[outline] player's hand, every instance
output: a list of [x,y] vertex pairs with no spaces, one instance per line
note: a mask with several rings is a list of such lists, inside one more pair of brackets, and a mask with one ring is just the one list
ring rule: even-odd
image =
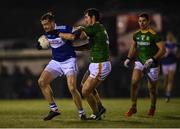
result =
[[73,32],[80,29],[84,29],[86,27],[80,26],[75,27],[73,28]]
[[124,65],[127,69],[130,65],[130,60],[131,62],[130,58],[127,58],[124,62]]
[[83,30],[84,29],[78,29],[74,31],[71,33],[75,35],[75,39],[74,37],[75,40],[79,39]]
[[37,42],[36,47],[38,50],[42,50],[42,47],[41,47],[39,42]]
[[154,61],[154,60],[155,59],[151,58],[147,60],[146,61],[144,65],[145,68],[149,68],[152,64]]

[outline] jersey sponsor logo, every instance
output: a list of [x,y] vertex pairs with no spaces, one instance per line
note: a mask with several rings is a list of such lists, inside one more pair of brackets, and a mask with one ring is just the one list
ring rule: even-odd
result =
[[138,37],[135,39],[145,41],[150,41],[150,37],[145,35],[141,35],[141,37]]
[[51,47],[54,48],[60,47],[66,43],[60,39],[62,38],[56,38],[54,39],[48,39]]
[[137,44],[142,46],[146,46],[150,45],[150,42],[137,42]]
[[141,35],[141,39],[144,40],[145,39],[145,35]]
[[147,35],[146,40],[149,41],[150,39],[149,35],[148,37]]
[[66,26],[62,25],[63,26],[56,26],[55,29],[66,29]]

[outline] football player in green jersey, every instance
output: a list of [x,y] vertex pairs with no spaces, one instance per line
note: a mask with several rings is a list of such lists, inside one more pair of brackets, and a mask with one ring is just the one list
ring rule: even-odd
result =
[[91,62],[89,66],[89,72],[90,72],[87,78],[84,82],[82,88],[82,94],[87,100],[93,112],[93,113],[90,118],[95,119],[100,119],[102,114],[105,112],[105,109],[101,110],[98,107],[97,101],[99,100],[97,94],[96,88],[98,85],[100,83],[108,76],[111,70],[111,64],[109,60],[109,39],[106,30],[103,25],[99,22],[100,18],[100,15],[98,10],[93,8],[90,8],[85,11],[84,19],[86,26],[85,28],[81,28],[76,30],[73,34],[62,33],[58,34],[63,38],[69,40],[81,39],[89,37],[89,41],[90,53]]
[[136,104],[137,102],[137,96],[138,84],[143,74],[147,75],[148,81],[148,85],[151,102],[151,105],[148,114],[149,116],[153,116],[155,114],[156,104],[157,94],[157,90],[156,86],[158,78],[159,70],[159,61],[165,53],[165,47],[159,34],[158,34],[153,30],[150,27],[149,22],[150,24],[150,19],[148,14],[146,13],[141,13],[138,18],[138,22],[140,27],[140,29],[135,32],[133,36],[133,42],[130,48],[127,58],[124,63],[124,67],[128,67],[130,62],[132,58],[136,57],[135,65],[133,71],[132,75],[131,88],[131,97],[132,105],[128,112],[124,113],[126,117],[132,116],[133,114],[137,112]]

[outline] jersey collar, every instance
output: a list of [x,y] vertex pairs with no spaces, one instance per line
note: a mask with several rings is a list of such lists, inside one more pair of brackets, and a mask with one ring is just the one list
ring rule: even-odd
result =
[[149,26],[148,28],[144,30],[140,29],[140,30],[142,33],[146,33],[150,30]]

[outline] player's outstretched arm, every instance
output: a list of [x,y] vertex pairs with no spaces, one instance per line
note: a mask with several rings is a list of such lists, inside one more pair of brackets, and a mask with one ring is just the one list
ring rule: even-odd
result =
[[64,39],[69,40],[83,39],[86,39],[87,37],[86,33],[81,29],[78,29],[76,30],[72,33],[59,33],[59,36]]
[[75,35],[70,33],[59,33],[59,36],[63,39],[70,40],[74,40],[75,39]]

